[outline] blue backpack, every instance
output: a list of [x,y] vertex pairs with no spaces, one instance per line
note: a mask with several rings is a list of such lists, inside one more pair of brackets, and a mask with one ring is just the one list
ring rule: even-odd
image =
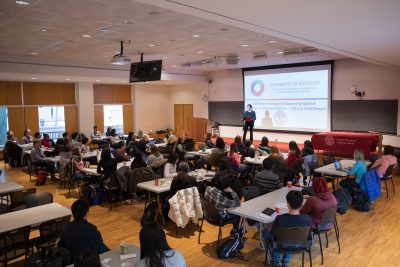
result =
[[240,227],[233,237],[231,237],[218,247],[217,248],[217,254],[220,259],[227,259],[235,257],[239,257],[239,258],[243,259],[243,256],[240,250],[243,248],[244,244],[244,237],[243,239],[244,233],[244,228]]

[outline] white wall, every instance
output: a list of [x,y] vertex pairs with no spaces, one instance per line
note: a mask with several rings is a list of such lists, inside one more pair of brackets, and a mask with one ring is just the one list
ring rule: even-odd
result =
[[[353,100],[358,98],[350,92],[350,88],[355,85],[361,90],[364,90],[366,95],[362,99],[370,100],[373,99],[400,99],[400,72],[394,69],[368,63],[353,59],[345,59],[341,60],[336,60],[334,65],[332,89],[332,96],[333,100]],[[209,89],[209,101],[243,101],[243,91],[242,70],[225,70],[210,73],[209,78],[213,81]],[[310,135],[289,134],[279,133],[255,132],[255,138],[260,139],[263,135],[267,135],[270,140],[276,140],[286,142],[292,140],[300,142],[310,138]],[[221,126],[221,135],[227,137],[233,137],[238,134],[241,135],[242,131],[241,127],[235,127]],[[400,136],[400,106],[399,106],[397,133]],[[384,145],[386,140],[392,144],[392,138],[384,138]]]
[[75,83],[76,96],[77,100],[78,114],[78,123],[79,131],[83,133],[87,136],[90,136],[90,133],[94,124],[94,104],[93,87],[93,83],[85,83],[81,82],[79,83]]

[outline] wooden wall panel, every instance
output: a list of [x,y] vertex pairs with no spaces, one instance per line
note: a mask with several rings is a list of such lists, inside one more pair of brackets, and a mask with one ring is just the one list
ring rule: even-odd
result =
[[32,136],[35,132],[39,132],[39,122],[38,107],[25,107],[24,109],[25,127],[26,129],[30,129],[32,133]]
[[123,105],[123,120],[124,126],[123,124],[124,129],[124,133],[126,134],[130,131],[133,131],[133,112],[132,105]]
[[8,119],[9,129],[13,131],[16,137],[20,140],[22,137],[25,129],[24,118],[24,109],[21,107],[8,107]]
[[79,131],[78,126],[78,122],[77,107],[75,106],[66,106],[64,107],[65,119],[65,129],[68,133],[77,132]]
[[97,125],[99,131],[102,133],[104,132],[104,110],[102,105],[95,105],[94,108],[94,121],[95,125]]
[[24,101],[25,105],[54,105],[75,104],[75,85],[72,83],[47,83],[23,82]]
[[14,82],[0,81],[0,105],[6,106],[9,105],[21,105],[22,103],[21,88],[21,83],[19,82]]
[[93,89],[94,95],[94,104],[114,104],[127,103],[131,103],[131,86],[129,85],[123,85],[103,84],[95,84],[93,85],[94,91]]
[[174,131],[176,136],[180,136],[183,134],[184,126],[184,109],[182,104],[174,104]]

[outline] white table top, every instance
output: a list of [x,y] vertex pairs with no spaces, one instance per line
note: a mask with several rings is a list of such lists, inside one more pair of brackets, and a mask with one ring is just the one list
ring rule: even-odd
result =
[[48,161],[55,163],[61,162],[60,161],[60,156],[56,156],[52,157],[46,157],[45,160]]
[[[267,156],[260,156],[258,157],[253,158],[247,157],[245,158],[244,161],[245,164],[262,165],[264,159],[269,157]],[[288,155],[288,153],[280,153],[283,155],[284,159],[287,159]]]
[[100,155],[100,152],[96,151],[92,151],[85,153],[81,153],[82,160],[83,159],[93,157],[97,157],[99,152]]
[[189,154],[197,156],[206,156],[211,154],[212,150],[213,149],[206,149],[206,150],[204,153],[202,150],[194,151],[187,151],[187,154]]
[[[133,160],[133,158],[129,161],[124,161],[117,164],[117,169],[118,169],[124,166],[128,166],[128,168],[131,164]],[[90,168],[84,168],[83,172],[87,173],[88,174],[98,175],[97,170],[97,168],[94,169]]]
[[233,208],[228,210],[229,213],[234,214],[239,216],[257,221],[263,223],[270,223],[274,221],[276,215],[269,216],[261,213],[267,208],[275,209],[276,204],[281,203],[286,203],[286,197],[287,193],[291,190],[297,190],[299,191],[303,188],[293,186],[290,190],[288,187],[284,187],[278,190],[262,195],[258,197],[245,202],[241,203],[241,206]]
[[[140,183],[137,184],[137,187],[144,189],[148,191],[153,192],[159,194],[159,193],[168,192],[170,189],[171,183],[173,179],[174,178],[161,178],[167,182],[163,185],[159,185],[157,186],[154,184],[154,180],[149,181]],[[215,176],[215,172],[198,170],[193,172],[189,173],[189,175],[194,176],[198,182],[214,179],[212,178]],[[161,182],[158,183],[161,184]]]
[[23,189],[23,186],[17,183],[10,181],[8,182],[0,183],[0,194],[4,194],[16,191]]
[[[120,257],[121,253],[120,252],[120,248],[113,249],[107,252],[100,254],[100,260],[102,261],[106,258],[112,259],[106,264],[101,265],[105,267],[107,266],[112,267],[119,267],[124,263],[130,263],[132,267],[140,260],[140,248],[130,244],[128,244],[128,254],[136,254],[136,257],[128,258],[130,259],[121,260]],[[72,264],[67,267],[75,266]]]
[[51,203],[44,205],[35,207],[16,211],[7,213],[0,215],[0,233],[12,230],[31,225],[36,225],[48,221],[71,215],[71,210],[57,203]]
[[[336,169],[333,163],[318,168],[314,170],[315,172],[320,173],[323,175],[330,175],[334,176],[345,177],[349,175],[346,171],[340,170],[336,170]],[[340,160],[340,162],[342,166],[342,168],[350,168],[354,166],[355,162],[354,160]],[[371,165],[371,162],[366,162],[367,166]]]

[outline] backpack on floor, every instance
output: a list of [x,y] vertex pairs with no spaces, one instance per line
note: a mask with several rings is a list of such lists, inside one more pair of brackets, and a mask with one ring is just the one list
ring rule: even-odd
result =
[[218,258],[223,259],[227,259],[231,258],[238,257],[243,259],[243,254],[242,256],[241,249],[243,248],[244,244],[244,237],[243,239],[244,233],[244,228],[239,228],[238,230],[233,237],[231,237],[218,247],[217,248],[217,252]]
[[24,267],[62,267],[63,265],[63,259],[62,254],[58,252],[56,248],[52,249],[42,249],[42,250],[32,254],[25,260]]
[[368,212],[371,208],[371,202],[368,195],[367,194],[362,192],[359,192],[355,194],[354,199],[354,203],[357,210],[364,212]]
[[85,186],[84,186],[81,192],[81,198],[85,199],[90,203],[92,204],[94,201],[96,197],[96,185],[94,184],[90,184]]
[[144,211],[144,213],[141,219],[141,226],[143,227],[148,224],[155,221],[156,220],[157,212],[158,205],[157,202],[153,201],[154,202],[150,202],[146,207]]
[[48,174],[46,171],[39,171],[37,174],[36,186],[40,186],[45,184]]

